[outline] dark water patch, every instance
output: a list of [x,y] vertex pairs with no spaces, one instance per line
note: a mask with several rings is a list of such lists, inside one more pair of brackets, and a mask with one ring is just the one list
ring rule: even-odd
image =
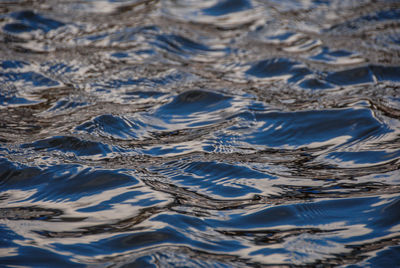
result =
[[390,34],[389,36],[386,35],[379,37],[382,38],[384,42],[385,41],[390,44],[394,44],[396,46],[400,46],[400,35],[397,31],[397,33]]
[[352,53],[347,51],[341,50],[331,51],[330,52],[328,48],[323,48],[323,52],[312,58],[319,59],[324,58],[324,55],[328,56],[339,57],[346,57],[352,55]]
[[56,136],[54,137],[37,141],[31,144],[24,144],[20,147],[25,148],[32,148],[36,150],[43,150],[52,151],[57,150],[65,153],[69,152],[73,153],[78,156],[95,155],[100,155],[104,156],[109,153],[112,152],[112,148],[110,146],[97,142],[82,140],[78,138],[70,136]]
[[78,253],[78,254],[88,256],[94,256],[98,254],[109,254],[112,252],[116,253],[119,252],[123,252],[127,250],[131,250],[148,247],[161,244],[170,244],[180,242],[184,243],[188,239],[172,229],[167,227],[167,228],[157,230],[148,232],[138,232],[116,235],[109,238],[98,241],[92,245],[79,244],[71,245],[63,245],[61,244],[55,245],[58,249],[65,250]]
[[197,60],[202,61],[207,58],[214,57],[219,57],[228,55],[232,50],[228,47],[220,48],[216,48],[205,45],[207,44],[200,43],[183,36],[174,34],[163,34],[161,35],[157,35],[154,41],[151,41],[151,44],[163,50],[176,55],[183,58]]
[[262,8],[260,4],[254,1],[244,0],[224,0],[220,1],[206,1],[197,3],[189,2],[185,3],[181,2],[179,4],[173,1],[165,1],[164,8],[162,9],[163,15],[169,18],[174,18],[184,22],[190,21],[211,27],[214,27],[222,31],[227,31],[238,28],[247,27],[259,18],[262,11]]
[[257,63],[250,67],[246,72],[247,75],[253,76],[258,78],[275,79],[281,79],[286,80],[289,82],[296,82],[304,78],[306,75],[311,74],[311,71],[303,64],[286,59],[281,58],[277,59],[264,60]]
[[373,65],[375,66],[371,66],[371,69],[374,74],[378,80],[379,81],[386,81],[399,82],[400,80],[400,67],[396,66],[395,67],[387,66],[377,66]]
[[10,253],[13,252],[12,248],[18,245],[14,242],[17,240],[24,240],[24,237],[20,235],[19,235],[8,228],[5,225],[1,224],[0,227],[1,233],[4,234],[1,238],[0,241],[0,248],[4,249],[11,248]]
[[146,232],[129,234],[117,236],[112,239],[107,239],[107,241],[104,241],[104,248],[111,248],[118,251],[123,251],[127,249],[135,249],[165,243],[175,243],[179,241],[184,242],[187,238],[174,231],[169,228],[159,230],[152,232]]
[[[142,114],[130,116],[124,116],[120,117],[107,114],[106,115],[102,115],[81,125],[76,127],[76,131],[82,131],[94,135],[124,140],[139,140],[148,139],[163,131],[168,131],[168,125],[160,119],[152,115]],[[171,129],[172,131],[174,129],[172,124]]]
[[213,162],[195,162],[188,165],[181,169],[162,167],[153,170],[168,174],[171,172],[170,178],[185,187],[190,187],[223,199],[226,198],[236,198],[261,193],[261,191],[255,187],[253,180],[272,180],[277,178],[270,175],[256,171],[244,166]]
[[76,165],[61,165],[54,166],[44,169],[29,167],[16,168],[10,166],[3,182],[3,190],[12,189],[22,189],[27,190],[36,189],[35,193],[28,198],[33,200],[69,200],[74,201],[83,197],[101,193],[107,190],[128,185],[134,185],[139,182],[131,176],[127,175],[121,170],[106,170],[86,168]]
[[0,73],[0,78],[3,82],[12,83],[16,83],[20,81],[34,87],[55,87],[61,84],[58,82],[44,76],[41,74],[34,72],[7,72],[5,73]]
[[2,106],[6,106],[25,105],[34,104],[38,102],[39,101],[31,100],[30,100],[27,98],[16,96],[12,93],[7,93],[7,92],[3,95],[4,94],[0,94],[0,105]]
[[[72,200],[77,200],[84,196],[89,196],[96,193],[100,193],[106,190],[122,186],[123,185],[134,185],[138,183],[136,179],[132,177],[116,171],[85,169],[76,174],[77,167],[69,167],[65,166],[48,170],[46,173],[50,173],[47,175],[54,178],[57,182],[57,186],[50,185],[42,186],[41,188],[41,192],[32,196],[32,198],[37,198],[46,200],[58,200],[61,198]],[[51,194],[48,193],[51,188]],[[49,189],[45,188],[49,187]]]
[[189,90],[177,95],[168,103],[161,106],[150,115],[158,120],[160,120],[158,126],[170,131],[183,130],[186,128],[205,127],[220,122],[240,110],[242,104],[236,98],[219,93],[207,90]]
[[307,89],[317,90],[330,89],[335,87],[331,84],[319,79],[315,78],[309,78],[311,79],[306,79],[300,82],[299,86],[302,88]]
[[328,73],[326,77],[326,80],[331,83],[342,86],[354,85],[361,84],[372,83],[384,81],[391,81],[395,82],[399,81],[400,77],[399,72],[400,68],[396,66],[390,66],[368,65],[370,66],[359,67],[336,72]]
[[16,34],[38,30],[40,30],[46,33],[52,30],[56,29],[65,25],[64,23],[48,18],[42,16],[30,10],[25,10],[27,11],[22,11],[11,14],[11,17],[18,22],[6,24],[3,28],[6,32]]
[[181,36],[175,35],[160,35],[158,36],[157,37],[157,41],[160,41],[159,46],[164,49],[170,52],[174,52],[177,53],[186,51],[187,52],[192,53],[198,51],[210,51],[211,49],[204,45],[199,43],[197,43],[187,38]]
[[74,109],[88,105],[88,103],[86,102],[82,102],[65,99],[62,99],[58,101],[49,109],[48,108],[48,112],[55,113],[60,112],[64,112],[70,110],[74,110]]
[[250,230],[241,230],[223,231],[219,231],[222,233],[229,236],[234,236],[247,238],[254,239],[255,245],[259,246],[283,243],[286,239],[292,237],[290,236],[295,236],[309,234],[321,234],[339,231],[341,231],[340,229],[334,230],[324,230],[317,228],[292,228],[294,229],[276,230],[272,229]]
[[353,166],[358,164],[362,165],[363,164],[378,164],[391,161],[400,157],[400,151],[389,152],[383,151],[359,151],[357,152],[336,152],[328,154],[327,158],[335,159],[339,161],[337,162],[344,163],[351,163]]
[[342,86],[367,83],[373,83],[374,81],[373,74],[369,67],[367,66],[365,67],[361,67],[353,69],[336,72],[327,75],[326,80],[329,82]]
[[[157,245],[163,246],[162,245],[174,244],[178,243],[181,245],[193,246],[196,248],[202,248],[206,250],[225,252],[228,252],[236,249],[242,248],[236,241],[214,241],[211,243],[206,241],[200,241],[189,238],[191,237],[186,236],[170,227],[165,227],[154,231],[130,233],[121,235],[117,235],[108,239],[104,239],[88,248],[87,252],[81,252],[85,255],[90,256],[95,253],[97,254],[102,253],[109,254],[111,249],[112,252],[123,252],[127,250],[131,250],[143,248],[148,248]],[[83,245],[74,245],[73,247],[65,245],[56,245],[59,249],[71,251],[78,246],[85,246]]]
[[1,171],[0,176],[1,174],[1,184],[5,187],[15,187],[15,188],[27,186],[29,188],[30,186],[31,178],[36,176],[40,174],[40,169],[32,167],[21,166],[9,161],[10,160],[1,157],[0,163]]
[[117,58],[124,59],[122,58],[127,58],[128,56],[128,54],[127,53],[119,52],[114,52],[116,53],[112,53],[111,56]]
[[199,112],[210,112],[221,109],[230,107],[229,102],[230,98],[214,92],[209,91],[195,90],[191,90],[183,93],[174,98],[172,102],[161,107],[158,113],[167,115],[171,114],[176,115],[186,115]]
[[[288,83],[298,83],[302,88],[309,89],[328,89],[337,86],[345,86],[365,84],[370,84],[378,82],[390,81],[399,82],[399,67],[395,66],[369,65],[341,70],[332,72],[321,72],[308,68],[305,64],[288,59],[282,58],[277,58],[260,61],[252,65],[245,73],[250,79],[255,78],[273,81],[277,80],[284,81]],[[332,51],[325,49],[320,53],[310,57],[310,60],[325,63],[331,65],[339,65],[343,66],[361,63],[365,60],[350,52],[344,51]]]
[[[369,265],[377,267],[389,267],[393,265],[393,264],[397,264],[400,263],[400,257],[399,259],[400,253],[400,246],[391,246],[378,252],[377,255],[366,261],[366,265]],[[362,265],[354,265],[350,267],[362,267]]]
[[[290,205],[277,206],[253,211],[249,211],[239,217],[232,215],[231,221],[219,221],[209,220],[208,224],[220,226],[221,229],[229,228],[233,230],[249,230],[261,228],[269,228],[287,223],[291,226],[303,226],[310,222],[313,227],[326,226],[339,221],[345,215],[347,220],[341,228],[351,229],[361,223],[367,229],[359,229],[360,233],[347,234],[345,231],[342,238],[339,234],[335,239],[345,241],[351,241],[350,237],[357,237],[357,240],[369,239],[373,232],[388,232],[387,226],[380,229],[373,227],[382,220],[391,219],[388,214],[381,215],[380,219],[375,221],[365,221],[373,214],[384,209],[387,205],[383,204],[379,205],[380,198],[376,197],[369,198],[358,198],[334,200],[318,201],[309,203]],[[394,222],[387,224],[393,226]]]
[[17,69],[25,67],[23,66],[28,66],[29,64],[23,61],[7,60],[5,60],[1,62],[1,67],[3,70],[10,69]]
[[89,122],[83,124],[75,128],[80,131],[85,131],[92,134],[92,133],[97,132],[102,135],[124,139],[132,138],[135,139],[139,138],[137,131],[140,128],[145,127],[140,121],[132,122],[127,119],[111,115],[102,115]]
[[369,25],[373,23],[377,24],[380,23],[388,23],[392,22],[396,23],[400,17],[400,9],[396,8],[392,8],[394,9],[381,10],[374,12],[367,15],[361,16],[354,19],[343,22],[335,25],[326,30],[328,32],[333,32],[342,33],[352,32],[360,30]]
[[38,266],[43,267],[72,267],[70,266],[79,267],[84,267],[85,265],[76,262],[71,260],[70,261],[71,257],[64,256],[60,254],[55,253],[51,250],[42,249],[38,247],[32,246],[20,246],[19,250],[15,254],[8,256],[4,256],[0,257],[0,262],[4,265],[11,266],[20,265],[24,265],[28,262],[30,266],[34,267]]
[[155,268],[157,267],[155,263],[154,264],[154,259],[150,256],[142,256],[133,261],[128,263],[121,266],[123,268],[133,267],[134,268],[144,267]]
[[[324,143],[332,145],[344,144],[355,141],[361,142],[365,138],[377,138],[383,135],[391,132],[389,127],[383,125],[373,117],[373,115],[369,109],[338,109],[336,110],[306,111],[289,113],[283,112],[255,113],[255,123],[259,126],[255,129],[244,129],[238,132],[238,139],[247,142],[251,144],[262,145],[270,147],[293,146],[297,147],[302,146],[312,145],[312,143]],[[336,138],[341,138],[340,144],[332,140]]]
[[[301,199],[310,200],[313,198],[317,198],[324,197],[329,198],[330,196],[334,197],[341,196],[342,198],[346,198],[349,196],[353,196],[368,193],[371,195],[376,195],[380,193],[384,193],[388,194],[397,192],[397,186],[386,184],[381,182],[381,178],[377,177],[363,183],[349,183],[341,182],[340,180],[336,183],[330,184],[327,186],[313,186],[277,185],[273,185],[285,191],[280,195],[289,200],[296,199]],[[373,181],[376,179],[378,181]]]
[[379,21],[384,20],[395,20],[400,19],[400,9],[391,9],[389,10],[384,10],[379,12],[375,15],[370,15],[366,16],[367,20],[375,20]]
[[[205,57],[222,56],[229,54],[232,50],[228,47],[224,47],[211,45],[196,39],[189,34],[164,31],[156,26],[149,25],[149,26],[134,28],[126,28],[116,32],[110,33],[103,33],[99,35],[91,35],[77,41],[78,44],[92,44],[102,48],[105,43],[112,47],[125,49],[122,51],[114,52],[110,55],[115,59],[123,61],[130,60],[136,60],[151,57],[166,57],[171,58],[178,57],[186,59],[191,59],[202,60],[201,56]],[[210,41],[204,37],[203,41]],[[127,46],[130,50],[125,50]]]
[[375,222],[373,223],[380,227],[385,227],[396,226],[398,223],[400,219],[400,215],[399,211],[400,205],[400,199],[398,198],[393,198],[387,202],[379,208],[379,212],[380,218]]
[[333,65],[343,65],[362,63],[365,60],[359,56],[359,54],[352,52],[344,50],[332,50],[326,47],[323,47],[321,51],[321,52],[316,55],[311,56],[310,59],[317,62],[320,62]]
[[372,21],[380,21],[395,20],[400,19],[400,9],[390,9],[388,10],[382,10],[378,12],[363,16],[355,20]]
[[133,260],[125,260],[124,262],[123,268],[134,267],[155,267],[159,266],[166,267],[174,267],[182,265],[185,265],[189,267],[219,267],[223,268],[234,267],[241,267],[248,265],[248,262],[244,259],[239,258],[228,254],[212,254],[213,258],[209,258],[209,252],[197,250],[186,247],[171,247],[165,246],[155,250],[150,250],[143,253],[143,256],[139,257],[135,256]]
[[216,4],[213,6],[202,10],[204,14],[212,16],[220,16],[245,10],[253,8],[252,7],[251,2],[247,0],[223,0],[225,1],[220,1]]

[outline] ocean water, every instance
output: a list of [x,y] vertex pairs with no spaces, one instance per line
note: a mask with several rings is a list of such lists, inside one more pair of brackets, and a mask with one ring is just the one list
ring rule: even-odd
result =
[[364,0],[107,0],[41,0],[0,0],[0,267],[7,267],[400,267],[400,2]]

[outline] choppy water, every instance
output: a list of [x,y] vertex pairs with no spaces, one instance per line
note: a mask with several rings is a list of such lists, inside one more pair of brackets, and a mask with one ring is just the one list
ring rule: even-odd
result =
[[400,6],[399,1],[307,0],[265,1],[248,0],[196,1],[189,0],[77,1],[18,1],[0,1],[0,266],[21,267],[235,267],[273,265],[308,266],[394,267],[400,264]]

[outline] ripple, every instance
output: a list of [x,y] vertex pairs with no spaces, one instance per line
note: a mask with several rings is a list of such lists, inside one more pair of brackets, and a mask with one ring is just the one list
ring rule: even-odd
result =
[[[279,81],[287,83],[298,84],[301,88],[308,89],[328,89],[337,86],[346,86],[368,84],[375,84],[381,82],[394,82],[398,81],[397,72],[398,66],[369,65],[335,71],[319,71],[309,67],[304,63],[284,58],[273,58],[252,63],[245,71],[243,66],[237,67],[235,75],[242,76],[241,69],[243,69],[243,79],[250,79],[259,82],[270,82]],[[353,62],[351,53],[343,51],[335,51],[333,52],[323,52],[309,58],[314,61],[319,61],[331,65],[337,65],[344,66],[364,62],[359,58],[355,57]]]
[[202,10],[203,13],[207,15],[215,16],[219,16],[226,15],[230,13],[233,13],[238,12],[252,8],[251,2],[246,0],[227,0],[225,1],[219,2],[213,6]]
[[62,212],[58,210],[52,209],[44,209],[36,207],[31,207],[27,208],[23,207],[13,207],[11,208],[2,208],[0,211],[0,218],[4,219],[15,220],[47,220],[51,218],[53,216],[58,216],[62,214]]
[[337,72],[329,73],[326,78],[329,82],[342,86],[354,84],[373,83],[376,81],[398,81],[399,77],[398,76],[398,67],[374,66],[368,66],[355,68]]
[[[320,146],[323,144],[330,145],[343,145],[355,141],[359,142],[363,139],[377,137],[391,132],[390,128],[382,124],[374,118],[370,110],[361,108],[362,109],[343,109],[314,111],[292,112],[288,113],[282,112],[256,113],[253,123],[254,127],[241,129],[237,129],[237,140],[246,142],[250,144],[271,147],[283,147],[288,146],[296,148],[303,146]],[[235,127],[231,129],[235,132]],[[222,135],[221,138],[227,138]]]
[[[234,198],[245,198],[262,192],[258,189],[255,186],[254,180],[260,180],[264,179],[273,180],[275,177],[260,173],[245,166],[235,165],[231,165],[223,163],[213,162],[195,162],[188,165],[181,169],[172,168],[169,166],[153,169],[156,171],[160,171],[169,175],[170,179],[179,183],[186,187],[190,187],[209,196],[214,196],[219,199]],[[173,175],[169,174],[173,171]]]
[[6,107],[9,106],[29,105],[36,104],[43,100],[37,96],[40,91],[58,88],[63,85],[62,84],[38,72],[36,67],[24,61],[16,61],[6,60],[1,62],[0,75],[0,80],[3,84],[3,90],[0,96],[1,105]]
[[[230,52],[230,48],[216,45],[208,45],[209,41],[203,37],[205,43],[192,39],[189,32],[185,35],[182,33],[178,34],[170,31],[164,31],[158,27],[151,25],[147,26],[134,28],[125,28],[115,32],[106,32],[96,35],[90,35],[76,40],[77,44],[82,45],[92,44],[101,47],[108,47],[123,48],[124,52],[117,52],[112,54],[112,58],[125,62],[131,60],[135,62],[141,59],[154,59],[154,57],[167,57],[168,60],[175,57],[200,61],[211,61],[213,58],[227,56]],[[133,48],[127,52],[126,48]]]
[[363,16],[361,16],[352,20],[347,21],[343,23],[337,24],[331,27],[328,31],[341,32],[341,34],[348,32],[353,32],[361,29],[367,26],[372,22],[377,23],[390,23],[391,21],[395,21],[399,18],[400,14],[400,9],[390,9],[388,10],[382,10]]
[[220,94],[208,91],[196,90],[192,90],[183,93],[175,97],[173,101],[167,104],[162,106],[156,113],[161,115],[167,116],[171,114],[172,118],[176,116],[180,116],[185,117],[191,114],[206,113],[211,113],[217,110],[221,110],[230,107],[231,98],[224,96]]
[[400,72],[400,67],[394,66],[396,67],[376,66],[371,66],[372,71],[377,79],[379,80],[377,81],[391,81],[396,82],[400,81],[399,70]]
[[259,78],[270,79],[284,79],[289,82],[295,82],[302,79],[307,75],[312,72],[302,64],[297,62],[295,62],[285,59],[273,59],[261,61],[255,64],[250,68],[246,72],[246,74]]
[[360,67],[354,69],[346,70],[332,73],[327,75],[327,80],[335,84],[343,86],[348,85],[357,84],[370,83],[374,82],[374,79],[373,74],[369,68],[367,67]]
[[70,111],[72,111],[79,107],[85,106],[89,103],[85,102],[75,101],[66,99],[62,99],[58,101],[57,101],[54,106],[49,109],[47,111],[53,115],[59,113],[64,113]]
[[179,132],[183,133],[189,131],[190,128],[196,128],[209,126],[222,121],[236,111],[240,106],[235,109],[234,102],[237,102],[234,98],[210,91],[198,90],[190,90],[176,96],[169,102],[159,107],[152,112],[148,113],[140,113],[129,116],[121,117],[110,115],[103,115],[96,118],[77,127],[76,130],[99,135],[121,139],[130,139],[139,140],[153,138],[159,138],[163,136],[173,136]]
[[357,166],[376,164],[379,164],[392,161],[400,157],[400,152],[398,151],[391,152],[381,151],[361,151],[357,152],[342,152],[330,153],[327,158],[335,159],[343,165],[347,162],[349,167],[350,166],[354,167]]
[[342,66],[350,64],[358,64],[363,62],[364,60],[355,53],[343,50],[340,50],[332,51],[328,48],[324,47],[320,53],[311,57],[310,58],[310,59],[318,62],[322,62],[327,64],[331,64],[338,65]]
[[11,61],[7,60],[2,62],[2,72],[0,72],[0,78],[3,83],[8,83],[24,88],[24,87],[32,89],[38,88],[39,89],[56,87],[60,85],[60,83],[49,78],[35,71],[36,67],[22,61]]
[[[78,263],[70,260],[70,258],[55,253],[50,250],[41,249],[37,247],[31,246],[24,246],[19,249],[18,253],[7,257],[2,257],[1,260],[4,265],[20,265],[18,264],[24,265],[28,261],[32,266],[36,265],[40,266],[44,263],[60,267],[68,267],[72,265],[77,267],[81,266],[82,268],[84,265]],[[24,256],[24,259],[21,259],[20,256]]]
[[[151,77],[141,77],[140,75],[133,77],[131,75],[131,70],[121,70],[115,78],[115,74],[97,81],[89,85],[89,89],[93,95],[104,101],[111,101],[123,104],[131,103],[134,101],[135,103],[142,104],[151,103],[163,100],[166,93],[178,84],[190,83],[198,78],[196,76],[185,72],[174,69],[160,71],[157,76]],[[157,90],[153,89],[157,86]]]
[[176,19],[179,19],[185,21],[194,21],[198,23],[202,23],[219,27],[223,29],[229,29],[239,27],[254,22],[262,13],[261,7],[252,1],[244,0],[226,0],[217,2],[213,1],[205,1],[202,3],[195,3],[191,2],[186,3],[182,2],[166,1],[164,4],[163,11],[166,16]]
[[76,154],[77,156],[94,155],[100,155],[104,156],[113,150],[108,146],[97,142],[82,140],[78,138],[70,136],[56,136],[46,139],[37,141],[31,144],[26,144],[22,145],[22,148],[33,148],[36,150],[50,150],[48,151],[58,150],[64,152],[70,152]]
[[175,53],[180,56],[187,54],[188,56],[190,55],[211,56],[224,56],[229,53],[230,49],[229,48],[223,49],[213,48],[178,35],[158,35],[154,43],[159,47],[171,53]]
[[96,118],[92,121],[84,124],[75,128],[78,130],[83,130],[91,133],[97,130],[101,134],[108,136],[121,138],[124,139],[131,137],[132,138],[138,138],[136,130],[143,126],[134,124],[126,119],[117,117],[110,115],[103,115]]
[[63,26],[65,25],[64,23],[51,19],[40,16],[42,15],[37,14],[30,10],[25,10],[27,11],[22,11],[11,14],[11,17],[19,22],[6,24],[2,29],[9,33],[16,34],[38,30],[42,31],[45,33]]

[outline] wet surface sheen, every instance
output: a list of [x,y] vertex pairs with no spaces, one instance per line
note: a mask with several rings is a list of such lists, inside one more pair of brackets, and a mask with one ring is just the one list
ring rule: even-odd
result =
[[0,267],[260,267],[272,265],[276,267],[398,267],[400,262],[400,5],[395,1],[302,1],[212,0],[42,1],[20,1],[0,2]]

